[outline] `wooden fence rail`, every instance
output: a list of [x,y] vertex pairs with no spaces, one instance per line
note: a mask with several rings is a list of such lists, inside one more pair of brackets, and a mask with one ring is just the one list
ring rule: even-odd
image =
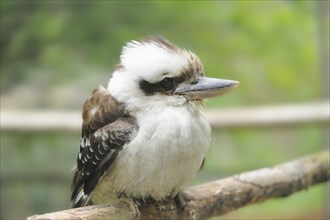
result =
[[[324,102],[301,104],[273,106],[254,107],[234,109],[208,110],[205,113],[207,118],[210,122],[212,127],[217,128],[234,128],[249,127],[294,125],[299,124],[314,123],[329,124],[330,113],[329,110],[330,103],[325,100]],[[0,119],[0,123],[1,131],[49,131],[53,130],[72,131],[80,131],[81,125],[81,111],[33,111],[5,110],[1,110]]]

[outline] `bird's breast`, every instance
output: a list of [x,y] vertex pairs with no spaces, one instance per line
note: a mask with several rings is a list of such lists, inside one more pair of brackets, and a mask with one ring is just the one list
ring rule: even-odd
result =
[[137,135],[121,152],[115,165],[105,178],[108,183],[111,190],[118,192],[124,192],[128,195],[134,197],[146,197],[151,196],[157,199],[161,199],[174,193],[181,189],[184,185],[194,177],[198,171],[206,154],[210,139],[210,126],[206,120],[200,112],[192,112],[184,108],[176,108],[166,108],[156,113],[145,112],[137,117],[139,125],[139,131]]

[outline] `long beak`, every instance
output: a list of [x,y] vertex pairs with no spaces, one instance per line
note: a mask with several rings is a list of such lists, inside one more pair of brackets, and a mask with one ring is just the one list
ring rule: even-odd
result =
[[189,86],[181,88],[179,86],[174,92],[174,94],[181,95],[183,95],[189,99],[195,100],[196,99],[202,99],[209,98],[221,95],[228,92],[239,85],[238,81],[222,79],[205,77],[203,77],[199,79],[197,83],[189,85]]

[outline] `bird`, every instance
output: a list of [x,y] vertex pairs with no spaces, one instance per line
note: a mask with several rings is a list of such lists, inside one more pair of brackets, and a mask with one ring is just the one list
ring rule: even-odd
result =
[[80,207],[94,204],[114,204],[122,198],[129,198],[139,200],[151,199],[158,201],[168,198],[177,198],[182,190],[197,174],[204,162],[211,138],[211,128],[203,113],[203,104],[205,99],[221,95],[231,90],[239,85],[239,81],[205,77],[203,65],[199,57],[191,51],[178,46],[161,36],[157,35],[144,37],[138,40],[129,41],[122,49],[120,56],[120,63],[116,65],[106,88],[101,85],[93,91],[91,95],[84,104],[82,114],[82,129],[78,154],[71,189],[71,199],[73,207]]

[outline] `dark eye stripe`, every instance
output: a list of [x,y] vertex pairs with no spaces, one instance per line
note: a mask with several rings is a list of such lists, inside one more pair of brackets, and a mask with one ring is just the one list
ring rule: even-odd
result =
[[140,80],[139,85],[141,90],[148,96],[154,95],[155,93],[160,92],[165,94],[169,94],[168,91],[173,91],[182,80],[181,78],[177,77],[173,78],[164,78],[162,81],[154,83],[151,83],[145,80]]
[[157,92],[161,92],[160,91],[161,88],[157,85],[159,83],[149,83],[149,82],[145,80],[141,80],[139,83],[140,89],[148,96],[150,96]]

